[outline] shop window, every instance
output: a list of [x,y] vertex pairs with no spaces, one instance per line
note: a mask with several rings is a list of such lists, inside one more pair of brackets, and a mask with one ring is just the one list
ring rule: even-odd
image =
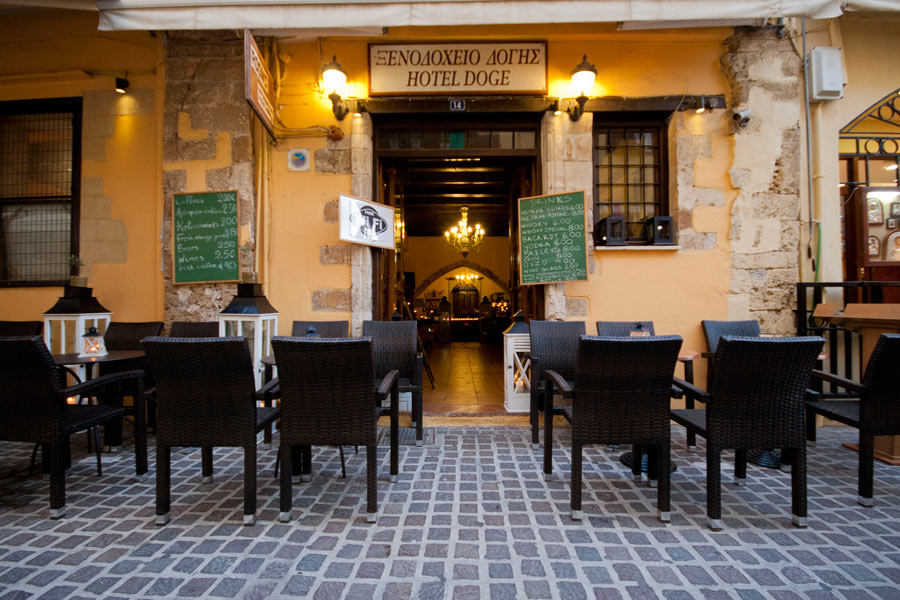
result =
[[645,223],[651,217],[668,216],[664,166],[666,162],[665,156],[664,121],[623,125],[621,122],[604,124],[596,115],[595,119],[594,136],[594,183],[595,221],[611,216],[624,217],[626,238],[629,243],[642,243],[645,239]]
[[77,254],[78,208],[78,190],[80,183],[80,142],[81,98],[70,99],[0,102],[0,285],[7,286],[61,285],[68,280],[72,255]]

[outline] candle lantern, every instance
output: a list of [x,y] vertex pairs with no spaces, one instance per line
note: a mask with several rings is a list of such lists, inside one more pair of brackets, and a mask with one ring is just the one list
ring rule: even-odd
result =
[[595,246],[618,246],[626,244],[626,238],[624,218],[620,216],[609,216],[599,220],[596,224],[594,231],[594,242]]
[[82,337],[82,347],[79,353],[79,357],[103,356],[108,355],[103,336],[98,333],[96,327],[90,327],[87,332]]
[[507,412],[530,412],[530,329],[525,320],[525,314],[519,310],[513,317],[513,323],[504,332],[504,404]]
[[255,382],[258,389],[262,382],[262,357],[272,354],[271,339],[277,334],[277,321],[278,313],[263,294],[261,284],[253,283],[239,283],[237,294],[226,308],[218,315],[219,327],[219,335],[225,337],[242,336],[248,338],[251,344],[251,356],[253,361]]
[[676,242],[674,240],[673,221],[671,216],[657,216],[646,219],[643,225],[644,237],[646,244],[663,245],[672,245]]
[[53,306],[43,314],[44,322],[43,335],[45,344],[52,354],[74,354],[82,351],[82,337],[92,328],[99,332],[104,332],[110,321],[112,313],[104,307],[93,297],[91,287],[65,286],[64,293]]

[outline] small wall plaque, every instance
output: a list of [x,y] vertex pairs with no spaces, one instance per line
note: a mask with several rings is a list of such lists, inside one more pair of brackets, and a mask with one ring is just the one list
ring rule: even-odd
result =
[[293,149],[289,150],[287,158],[287,168],[292,171],[308,171],[310,168],[310,153],[308,149],[302,148],[304,149]]

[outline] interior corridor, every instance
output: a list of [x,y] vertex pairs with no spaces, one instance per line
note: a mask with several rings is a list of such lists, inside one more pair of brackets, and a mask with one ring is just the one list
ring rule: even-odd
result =
[[458,415],[507,415],[504,406],[502,348],[477,342],[456,342],[445,345],[436,345],[426,354],[435,380],[433,390],[428,380],[426,373],[423,377],[424,394],[423,399],[425,416]]

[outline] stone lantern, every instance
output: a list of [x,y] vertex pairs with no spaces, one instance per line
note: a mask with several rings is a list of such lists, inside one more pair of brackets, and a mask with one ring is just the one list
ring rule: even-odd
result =
[[260,387],[262,380],[262,358],[271,354],[271,340],[277,333],[277,323],[278,313],[263,294],[261,283],[239,283],[237,294],[226,308],[218,315],[219,327],[219,335],[225,337],[243,336],[250,340],[256,388]]
[[531,364],[530,355],[530,329],[525,320],[525,315],[519,310],[513,317],[513,323],[503,332],[504,342],[504,404],[507,412],[530,412],[530,368]]

